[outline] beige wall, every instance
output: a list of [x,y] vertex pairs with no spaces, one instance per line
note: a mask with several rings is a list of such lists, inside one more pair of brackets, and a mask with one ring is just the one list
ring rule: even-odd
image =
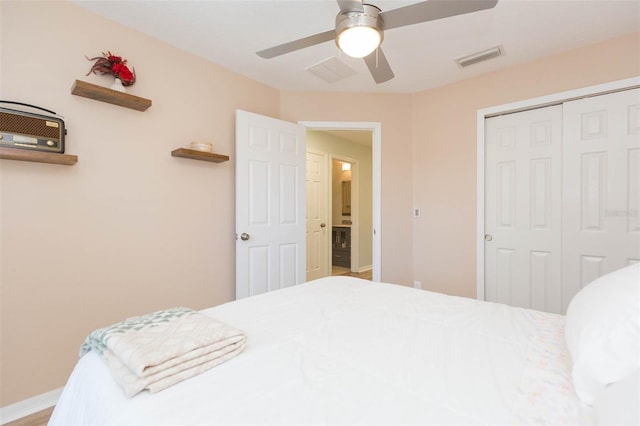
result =
[[[79,155],[79,162],[72,167],[1,160],[1,396],[0,407],[62,386],[75,363],[79,345],[90,330],[126,317],[176,305],[202,308],[234,299],[234,134],[236,107],[267,115],[278,116],[279,92],[146,36],[96,16],[67,2],[1,1],[2,24],[2,98],[45,106],[65,116],[68,132],[68,153]],[[153,106],[144,113],[70,95],[70,89],[75,78],[108,86],[107,76],[85,76],[91,65],[83,55],[95,56],[108,49],[127,58],[138,73],[138,81],[129,92],[153,100]],[[216,152],[231,155],[231,161],[218,164],[171,157],[169,152],[194,140],[212,141]]]
[[423,288],[440,292],[471,297],[476,296],[476,115],[478,109],[640,75],[640,34],[636,33],[604,42],[446,86],[414,94],[413,99],[413,172],[414,204],[422,208],[422,217],[415,221],[413,260],[415,280],[421,280]]
[[[307,149],[315,152],[331,154],[337,156],[358,160],[358,199],[359,203],[358,218],[353,218],[341,215],[342,198],[341,180],[345,173],[349,173],[349,180],[351,172],[344,172],[339,167],[333,167],[333,178],[332,221],[333,225],[340,225],[343,218],[358,222],[358,239],[359,243],[358,264],[359,268],[372,266],[372,255],[373,251],[372,232],[373,227],[372,218],[372,147],[367,147],[335,136],[321,131],[309,131],[307,133]],[[356,195],[352,185],[352,201]],[[338,165],[343,163],[334,160]]]

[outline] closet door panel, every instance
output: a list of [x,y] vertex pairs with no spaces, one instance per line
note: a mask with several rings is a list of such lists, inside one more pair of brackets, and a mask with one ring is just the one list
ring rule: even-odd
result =
[[599,276],[640,260],[640,223],[639,219],[640,197],[640,89],[635,89],[568,102],[564,104],[563,159],[563,275],[562,312],[566,311],[568,304],[577,291]]
[[562,106],[553,106],[486,119],[485,150],[485,232],[491,236],[485,243],[485,296],[486,300],[551,312],[561,312],[561,164]]

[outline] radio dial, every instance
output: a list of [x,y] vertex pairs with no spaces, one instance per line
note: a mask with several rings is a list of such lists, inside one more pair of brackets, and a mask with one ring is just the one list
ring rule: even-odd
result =
[[53,147],[56,144],[53,141],[49,140],[46,142],[47,146]]

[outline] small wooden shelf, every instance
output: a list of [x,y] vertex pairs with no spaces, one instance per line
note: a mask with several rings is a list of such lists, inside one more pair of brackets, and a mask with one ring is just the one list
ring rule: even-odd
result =
[[151,100],[125,93],[116,91],[109,88],[78,80],[76,80],[71,89],[71,94],[91,99],[116,105],[140,111],[144,111],[149,108],[152,104]]
[[72,155],[55,153],[29,150],[25,149],[9,148],[0,147],[0,159],[5,159],[23,161],[47,163],[62,165],[73,165],[77,163],[78,159],[77,155]]
[[207,152],[195,150],[184,148],[179,148],[171,152],[172,157],[179,157],[191,159],[198,160],[213,162],[218,162],[216,163],[227,161],[229,160],[229,156]]

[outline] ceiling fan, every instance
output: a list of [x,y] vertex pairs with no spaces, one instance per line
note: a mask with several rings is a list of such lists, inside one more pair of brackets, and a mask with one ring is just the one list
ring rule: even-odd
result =
[[256,52],[259,56],[268,59],[328,41],[334,40],[340,49],[350,56],[363,58],[374,80],[378,84],[388,81],[395,76],[380,46],[382,42],[384,31],[396,28],[492,8],[497,4],[498,0],[429,0],[383,12],[376,6],[364,3],[360,0],[337,0],[340,10],[336,18],[335,29],[316,34]]

